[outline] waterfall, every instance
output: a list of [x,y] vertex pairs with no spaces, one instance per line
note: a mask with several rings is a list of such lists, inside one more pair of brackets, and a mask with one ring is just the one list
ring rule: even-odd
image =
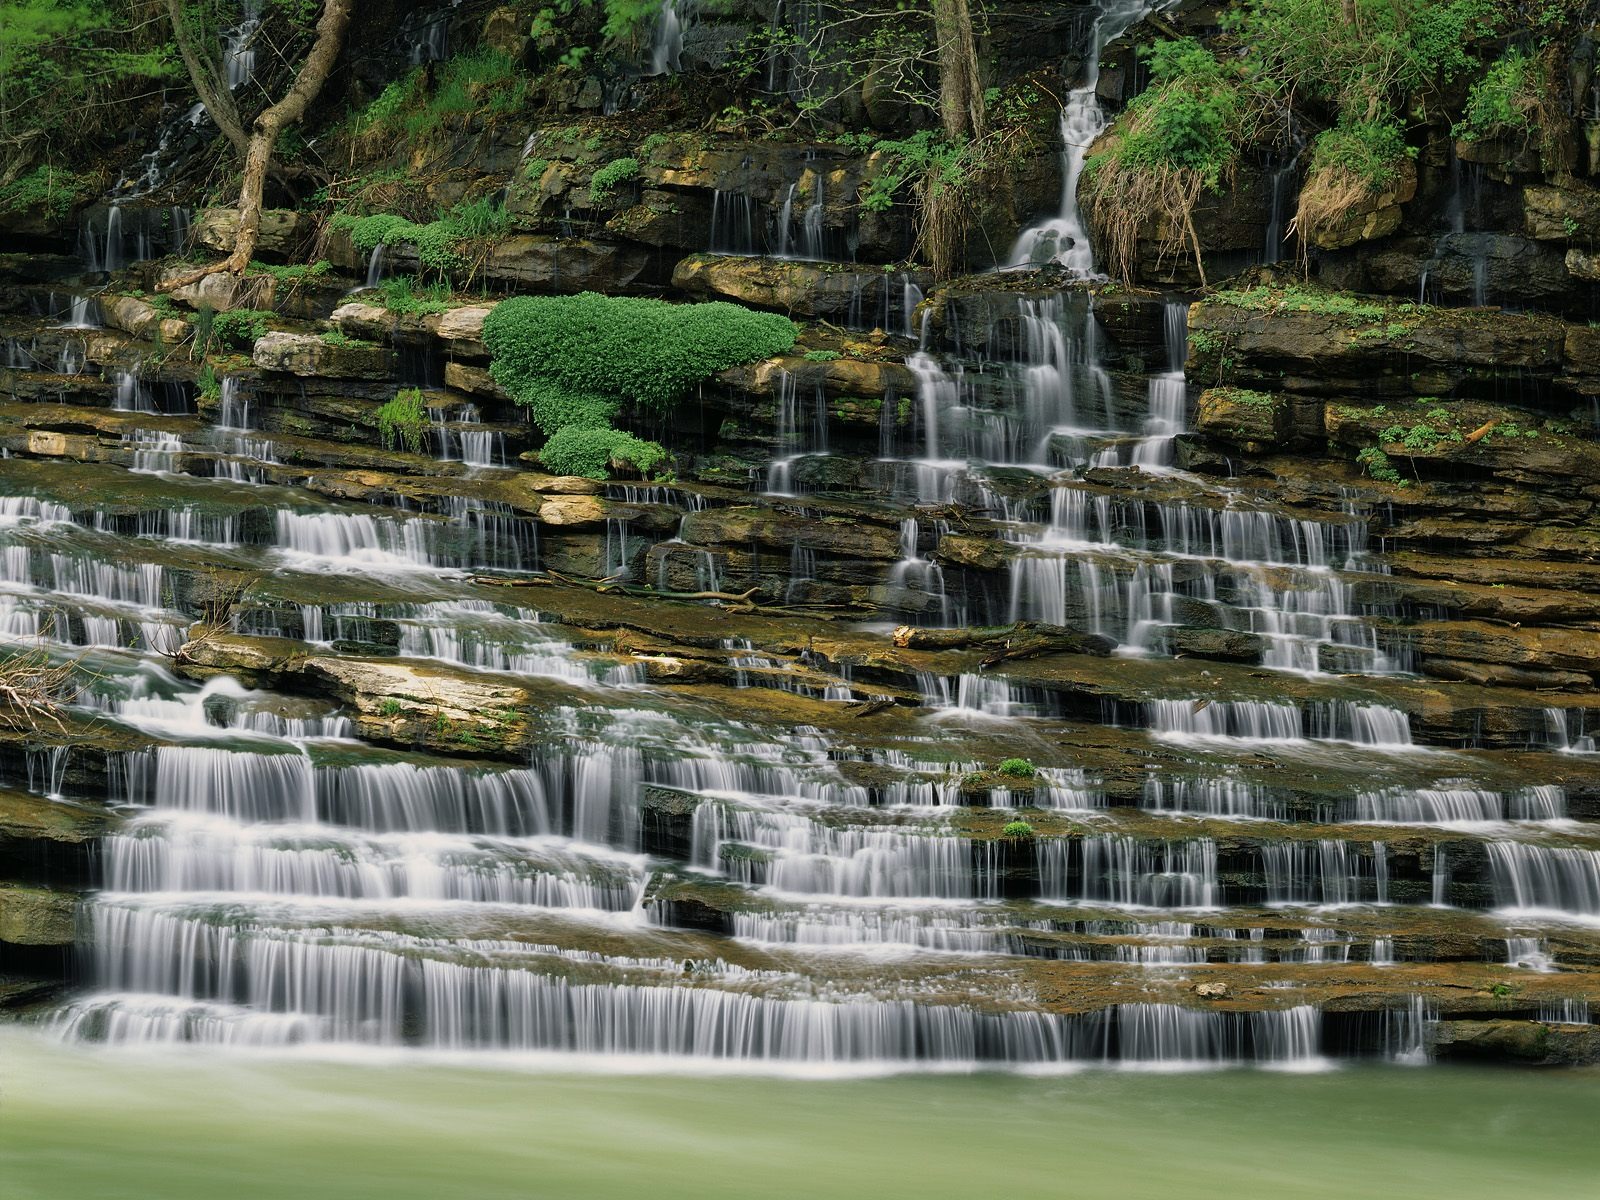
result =
[[1283,842],[1262,846],[1261,855],[1268,904],[1340,905],[1365,902],[1387,903],[1386,849],[1382,843],[1371,843],[1371,867],[1354,849],[1355,843],[1326,839],[1307,842]]
[[1061,209],[1058,217],[1024,231],[1011,249],[1007,263],[1014,268],[1041,266],[1053,262],[1062,266],[1073,279],[1087,279],[1095,276],[1093,251],[1087,228],[1079,210],[1077,194],[1080,174],[1088,151],[1107,124],[1097,95],[1103,49],[1153,10],[1148,0],[1108,0],[1097,13],[1083,56],[1082,77],[1078,85],[1070,90],[1060,118],[1062,179]]
[[241,0],[241,21],[226,33],[223,53],[224,75],[229,90],[236,90],[253,79],[256,58],[254,43],[261,24],[261,0]]
[[1600,851],[1542,846],[1516,842],[1490,842],[1486,846],[1492,884],[1499,907],[1515,911],[1549,912],[1582,917],[1600,917]]
[[663,0],[652,27],[646,70],[646,75],[655,76],[677,73],[681,68],[681,59],[689,16],[688,7],[692,0],[682,0],[684,11],[680,12],[680,0]]
[[1097,835],[1074,840],[1048,839],[1037,843],[1041,899],[1098,902],[1129,906],[1195,908],[1215,907],[1219,898],[1216,843],[1207,838],[1150,843],[1129,837]]
[[1148,412],[1143,437],[1133,450],[1132,464],[1147,470],[1168,466],[1172,463],[1174,439],[1187,428],[1187,386],[1183,368],[1187,355],[1187,323],[1188,303],[1179,301],[1167,301],[1164,312],[1164,336],[1166,355],[1166,371],[1151,377],[1148,384]]

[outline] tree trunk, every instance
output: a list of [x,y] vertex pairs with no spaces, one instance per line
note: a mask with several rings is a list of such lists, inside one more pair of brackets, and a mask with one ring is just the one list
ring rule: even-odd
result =
[[234,249],[225,262],[204,268],[164,284],[164,292],[190,285],[207,276],[225,271],[241,276],[252,260],[259,232],[266,177],[279,136],[284,129],[298,122],[319,94],[337,60],[356,0],[326,0],[317,26],[316,39],[287,94],[256,117],[245,151],[239,203],[239,220]]
[[985,131],[985,107],[968,0],[933,0],[933,12],[939,63],[941,119],[946,137],[953,143],[982,137]]

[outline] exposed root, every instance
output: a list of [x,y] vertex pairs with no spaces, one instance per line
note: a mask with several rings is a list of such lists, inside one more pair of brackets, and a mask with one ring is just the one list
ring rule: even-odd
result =
[[66,732],[64,696],[74,691],[78,664],[74,661],[54,662],[45,647],[38,647],[13,656],[0,663],[0,724],[7,728],[36,731],[48,725],[59,732]]

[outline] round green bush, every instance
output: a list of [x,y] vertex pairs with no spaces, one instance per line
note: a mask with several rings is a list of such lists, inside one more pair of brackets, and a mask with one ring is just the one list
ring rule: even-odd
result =
[[498,305],[484,322],[484,340],[492,355],[491,375],[513,396],[532,408],[535,421],[549,433],[568,423],[557,407],[613,411],[624,400],[661,412],[703,380],[728,367],[781,353],[793,347],[797,333],[793,322],[780,315],[754,312],[726,302],[676,305],[657,300],[585,293],[570,297],[517,296]]
[[586,428],[568,427],[553,434],[539,453],[542,464],[553,474],[579,476],[602,480],[607,479],[612,460],[627,463],[645,473],[666,459],[666,451],[657,444],[611,428]]

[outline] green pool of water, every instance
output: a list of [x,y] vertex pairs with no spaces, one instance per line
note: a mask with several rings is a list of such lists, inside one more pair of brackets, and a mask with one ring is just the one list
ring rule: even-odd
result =
[[1504,1070],[1358,1068],[1308,1075],[1237,1071],[1184,1074],[1089,1072],[1059,1077],[921,1075],[843,1080],[724,1076],[546,1073],[437,1063],[238,1058],[214,1052],[115,1052],[63,1047],[16,1029],[0,1031],[0,1187],[7,1200],[365,1199],[625,1198],[629,1200],[811,1198],[1186,1200],[1320,1197],[1491,1200],[1600,1196],[1600,1072],[1535,1073]]

